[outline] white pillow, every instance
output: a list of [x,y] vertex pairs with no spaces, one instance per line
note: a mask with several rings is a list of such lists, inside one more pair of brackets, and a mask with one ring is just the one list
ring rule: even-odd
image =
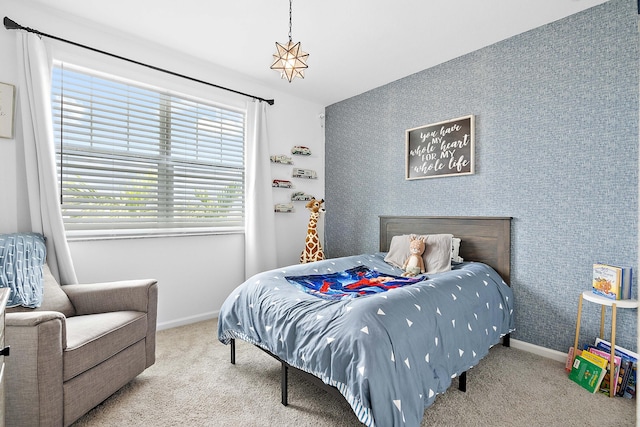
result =
[[461,240],[462,239],[454,237],[452,238],[451,251],[451,260],[454,262],[464,262],[463,258],[459,256],[459,252]]

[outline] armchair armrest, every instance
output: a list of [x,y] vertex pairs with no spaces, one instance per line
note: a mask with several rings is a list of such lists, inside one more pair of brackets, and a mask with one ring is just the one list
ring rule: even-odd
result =
[[[66,318],[62,313],[54,311],[34,311],[30,312],[25,312],[5,313],[5,329],[16,327],[37,327],[43,325],[47,322],[59,322],[62,349],[66,348]],[[54,325],[53,328],[58,329]],[[11,344],[9,341],[7,344]]]
[[129,310],[144,312],[155,311],[157,307],[157,281],[153,279],[144,279],[140,280],[134,280],[88,284],[74,284],[61,286],[76,309],[76,314],[80,315]]
[[6,417],[17,425],[63,425],[63,353],[66,346],[66,318],[62,313],[53,311],[33,311],[5,313],[5,343],[11,347],[11,355],[5,358],[6,389],[12,392],[5,393],[6,401]]
[[63,326],[66,319],[62,313],[54,311],[33,311],[31,312],[24,312],[6,313],[5,322],[5,326],[36,326],[47,321],[58,319],[60,319]]
[[[60,346],[63,351],[67,346],[67,318],[61,313],[57,311],[30,311],[28,312],[5,313],[4,323],[5,327],[6,335],[10,336],[14,330],[21,327],[26,328],[30,328],[43,327],[43,331],[51,329],[55,331],[55,335],[61,338]],[[19,340],[27,334],[16,334],[15,340]],[[11,341],[7,341],[7,344],[11,345]],[[33,338],[30,334],[29,338]],[[28,344],[32,344],[30,341]]]

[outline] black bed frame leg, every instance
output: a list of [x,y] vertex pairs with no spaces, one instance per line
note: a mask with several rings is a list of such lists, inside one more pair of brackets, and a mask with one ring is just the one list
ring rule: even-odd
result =
[[467,371],[464,371],[459,377],[459,384],[458,389],[463,392],[466,392],[467,384]]
[[[466,392],[467,386],[467,371],[466,371],[459,375],[459,384],[458,389],[463,392]],[[503,337],[502,345],[506,347],[510,347],[510,334],[506,334]]]
[[505,334],[507,335],[504,335],[502,343],[504,347],[510,347],[510,334]]
[[283,406],[288,406],[288,389],[287,391],[288,383],[288,366],[283,360],[281,363],[282,368],[281,369],[281,402]]
[[236,357],[235,350],[235,339],[231,339],[230,343],[231,347],[230,346],[231,356],[231,364],[235,364],[235,355]]

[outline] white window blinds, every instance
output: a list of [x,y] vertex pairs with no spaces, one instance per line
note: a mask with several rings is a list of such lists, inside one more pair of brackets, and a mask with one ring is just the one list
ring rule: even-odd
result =
[[155,89],[73,68],[66,64],[58,64],[53,68],[52,101],[55,143],[62,200],[63,219],[68,230],[136,229],[215,228],[233,228],[244,227],[244,158],[245,112]]

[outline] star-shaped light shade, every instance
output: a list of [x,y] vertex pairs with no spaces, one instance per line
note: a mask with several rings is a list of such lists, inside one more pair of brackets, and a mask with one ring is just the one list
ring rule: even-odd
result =
[[285,45],[276,42],[277,52],[273,55],[274,61],[270,68],[281,72],[281,78],[286,78],[290,83],[295,77],[304,78],[304,70],[309,67],[306,64],[309,54],[302,51],[300,42],[294,44],[290,39]]

